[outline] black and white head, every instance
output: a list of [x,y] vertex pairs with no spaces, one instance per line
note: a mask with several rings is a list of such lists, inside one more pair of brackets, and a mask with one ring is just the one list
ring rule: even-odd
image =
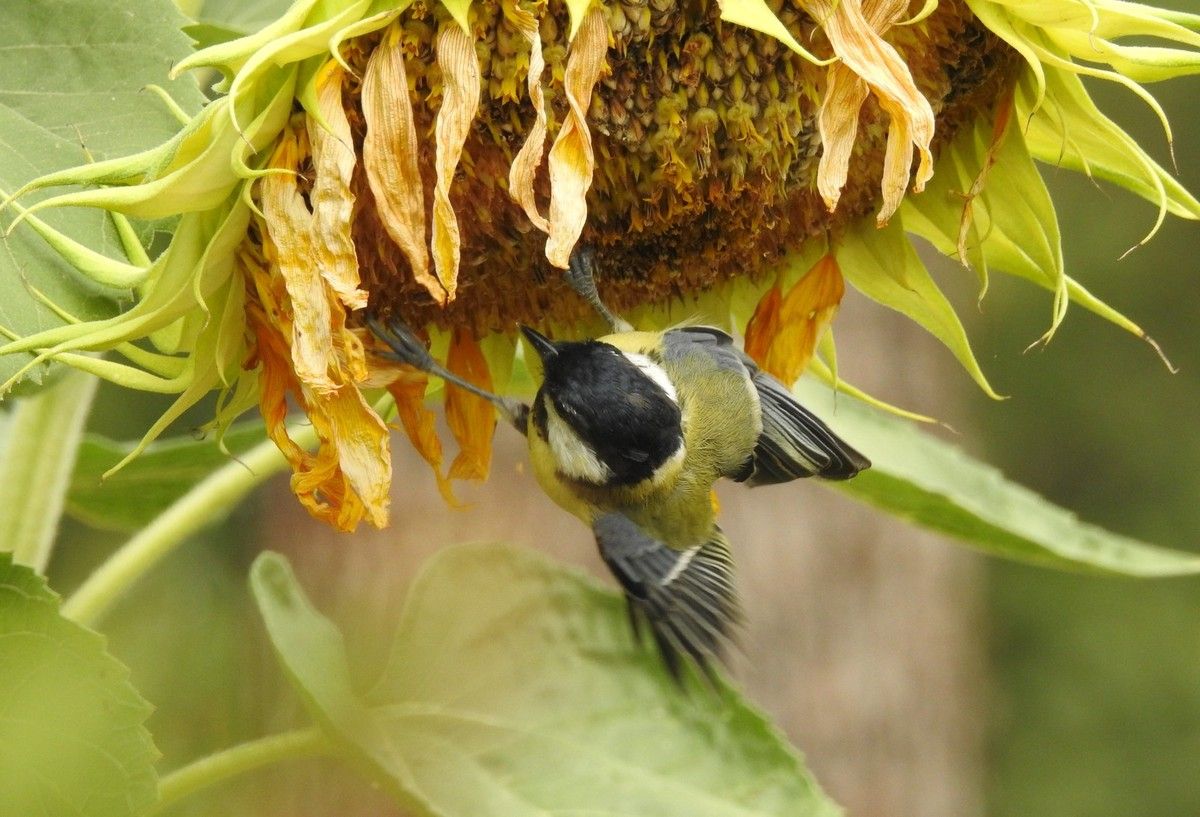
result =
[[536,431],[548,445],[562,477],[597,486],[630,486],[658,477],[681,463],[685,452],[681,412],[676,391],[664,369],[644,354],[629,353],[601,341],[554,342],[526,326],[521,329],[542,360],[545,379],[533,405],[532,421]]

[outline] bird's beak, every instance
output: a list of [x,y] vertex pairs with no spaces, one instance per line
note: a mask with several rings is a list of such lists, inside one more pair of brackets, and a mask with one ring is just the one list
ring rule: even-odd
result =
[[531,346],[537,353],[543,364],[547,362],[558,354],[557,346],[549,339],[535,330],[528,326],[520,324],[519,328]]

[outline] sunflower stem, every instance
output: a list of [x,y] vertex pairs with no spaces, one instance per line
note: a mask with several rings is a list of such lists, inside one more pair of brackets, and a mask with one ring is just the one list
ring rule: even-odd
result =
[[329,753],[332,747],[319,728],[309,727],[253,740],[224,749],[199,759],[161,778],[159,785],[159,800],[148,813],[147,817],[160,814],[181,800],[212,786],[263,767],[284,761],[318,756]]
[[[286,460],[273,441],[267,440],[253,448],[243,456],[226,464],[199,483],[107,559],[62,606],[63,615],[87,626],[94,626],[123,595],[157,563],[193,534],[226,512],[264,481],[287,466]],[[315,428],[305,426],[291,431],[292,438],[301,447],[310,447],[316,440]]]
[[6,432],[7,441],[0,463],[5,477],[0,482],[0,508],[7,509],[0,517],[0,550],[12,550],[14,561],[43,574],[50,558],[69,487],[78,449],[98,382],[97,378],[82,372],[70,371],[57,383],[18,403]]

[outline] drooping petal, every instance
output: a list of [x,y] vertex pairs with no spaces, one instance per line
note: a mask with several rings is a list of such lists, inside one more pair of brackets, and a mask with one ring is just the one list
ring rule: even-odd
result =
[[[386,527],[390,502],[391,464],[388,430],[382,420],[366,401],[361,391],[355,388],[344,388],[333,394],[316,396],[309,403],[309,415],[323,440],[328,440],[336,455],[338,469],[349,487],[362,503],[365,516],[377,528]],[[351,527],[359,521],[354,518]]]
[[586,194],[592,183],[595,161],[591,137],[586,118],[594,87],[604,67],[608,43],[608,31],[603,12],[594,5],[586,14],[572,43],[563,83],[569,109],[549,154],[551,193],[549,216],[550,229],[546,245],[546,256],[552,264],[563,269],[567,268],[570,254],[582,232],[587,216]]
[[782,293],[780,285],[776,282],[760,299],[747,325],[744,340],[744,351],[760,366],[764,365],[771,346],[780,331],[780,313],[782,301]]
[[363,158],[368,181],[383,225],[391,238],[402,250],[417,280],[439,304],[446,301],[446,291],[436,277],[430,273],[426,229],[424,190],[418,163],[418,144],[398,25],[392,24],[369,59],[363,79],[361,102],[367,127],[363,144]]
[[[346,531],[353,530],[364,516],[377,528],[387,526],[391,475],[390,447],[386,427],[356,388],[345,388],[327,395],[319,394],[299,381],[292,372],[286,340],[267,312],[271,308],[252,304],[247,313],[256,342],[256,358],[261,368],[260,407],[269,435],[292,465],[291,489],[311,515]],[[302,406],[318,434],[318,449],[312,454],[296,444],[287,433],[288,394]],[[256,280],[257,292],[268,304],[272,300],[271,281]]]
[[861,107],[869,95],[868,85],[842,63],[830,66],[827,73],[827,85],[818,120],[822,151],[818,166],[817,187],[829,212],[835,211],[848,176],[849,164],[857,134]]
[[540,213],[536,201],[534,187],[537,170],[542,161],[547,128],[547,117],[541,79],[545,65],[543,56],[540,31],[537,18],[514,2],[506,2],[503,7],[505,15],[513,22],[529,44],[530,50],[527,84],[530,100],[535,110],[535,120],[511,165],[509,177],[509,191],[514,200],[520,205],[532,224],[542,232],[549,232],[549,221]]
[[[446,421],[461,450],[450,466],[448,476],[452,479],[483,480],[490,472],[491,444],[496,422],[495,408],[490,402],[463,390],[450,387],[446,389],[445,407]],[[480,345],[470,332],[457,327],[452,334],[446,365],[451,371],[483,389],[492,390],[492,380]]]
[[271,162],[272,166],[293,171],[268,175],[262,180],[261,193],[262,207],[273,253],[272,261],[276,264],[285,284],[292,314],[291,325],[290,353],[297,377],[318,391],[335,391],[338,386],[330,376],[330,369],[334,361],[332,344],[331,313],[326,285],[314,261],[316,254],[312,239],[312,217],[298,189],[294,172],[298,163],[298,146],[294,134],[288,133],[283,138]]
[[934,132],[934,116],[931,106],[916,86],[910,70],[895,48],[882,39],[880,32],[890,26],[908,4],[894,0],[881,0],[870,5],[871,20],[867,20],[861,0],[811,0],[805,5],[819,22],[845,66],[866,82],[891,120],[890,133],[883,183],[885,202],[877,217],[879,225],[886,224],[903,196],[896,197],[894,192],[907,190],[911,174],[911,149],[915,147],[920,158],[913,189],[919,193],[932,175],[932,157],[930,146]]
[[403,372],[388,386],[388,390],[395,400],[398,418],[405,433],[413,447],[432,469],[442,498],[449,505],[457,508],[460,504],[454,495],[451,480],[442,474],[444,458],[441,440],[437,432],[436,415],[426,406],[425,397],[428,379],[423,373],[412,371]]
[[446,292],[446,302],[455,299],[461,250],[461,239],[457,219],[449,197],[450,186],[479,103],[481,91],[481,77],[479,64],[472,39],[459,25],[443,25],[437,40],[437,61],[443,77],[443,99],[435,124],[437,178],[434,192],[432,249],[436,274]]
[[761,301],[746,331],[746,352],[765,370],[786,384],[794,383],[806,369],[819,342],[832,322],[844,293],[844,282],[835,258],[827,253],[782,296],[779,285],[774,286]]
[[355,198],[351,186],[356,160],[350,127],[344,110],[342,93],[344,70],[334,61],[323,67],[317,81],[318,106],[323,122],[309,115],[307,128],[312,148],[312,157],[315,173],[310,199],[313,212],[313,242],[316,253],[315,261],[324,279],[348,308],[359,309],[367,305],[367,293],[359,288],[360,278],[357,258],[351,230]]

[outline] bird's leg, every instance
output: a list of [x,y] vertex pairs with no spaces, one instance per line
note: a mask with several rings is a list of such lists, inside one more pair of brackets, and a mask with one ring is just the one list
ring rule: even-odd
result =
[[491,402],[508,422],[521,433],[525,433],[529,407],[520,401],[500,396],[479,387],[451,372],[435,360],[423,344],[403,322],[394,320],[386,325],[374,317],[368,317],[366,322],[371,331],[391,349],[390,358],[442,379],[446,382]]
[[593,248],[588,245],[580,245],[575,249],[570,258],[568,268],[563,276],[572,289],[593,307],[598,314],[607,322],[614,333],[628,332],[633,329],[632,325],[609,310],[600,298],[595,281],[595,256]]

